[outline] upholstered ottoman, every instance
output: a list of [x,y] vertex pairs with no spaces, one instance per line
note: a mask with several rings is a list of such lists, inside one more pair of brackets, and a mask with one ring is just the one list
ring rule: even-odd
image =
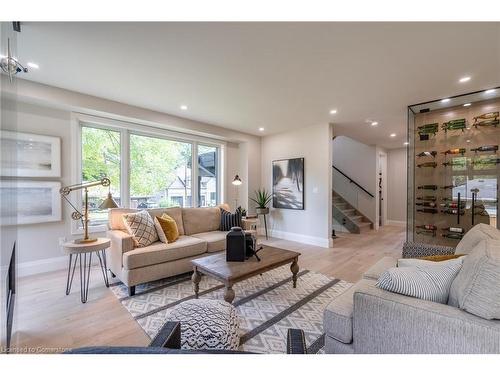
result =
[[177,321],[181,323],[181,349],[192,349],[196,350],[211,349],[237,350],[239,345],[239,320],[235,308],[230,304],[224,301],[199,299],[183,302],[172,309],[165,319],[168,321]]

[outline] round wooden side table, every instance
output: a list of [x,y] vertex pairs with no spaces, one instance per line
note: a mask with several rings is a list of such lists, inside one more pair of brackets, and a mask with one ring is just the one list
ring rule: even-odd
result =
[[106,287],[109,287],[109,282],[107,274],[106,254],[105,251],[110,245],[110,239],[106,238],[98,238],[97,241],[85,243],[66,242],[62,246],[64,252],[69,255],[69,263],[66,287],[66,296],[70,293],[77,262],[79,263],[80,281],[80,285],[81,303],[87,303],[91,266],[92,258],[92,254],[96,253],[98,258]]

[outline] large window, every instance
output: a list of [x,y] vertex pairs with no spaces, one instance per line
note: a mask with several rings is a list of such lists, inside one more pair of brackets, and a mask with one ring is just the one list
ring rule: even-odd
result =
[[132,134],[130,138],[130,208],[152,208],[177,206],[188,207],[192,206],[191,177],[192,144],[188,143]]
[[218,168],[218,148],[213,147],[198,145],[198,206],[213,206],[217,205]]
[[[104,177],[111,178],[111,194],[120,207],[131,208],[144,208],[214,206],[220,202],[220,173],[220,146],[205,143],[201,144],[194,140],[174,139],[155,131],[144,131],[139,127],[115,126],[85,124],[80,124],[81,152],[81,181],[85,182],[98,180]],[[98,208],[103,199],[107,197],[108,187],[98,187],[89,188],[90,216],[92,226],[100,226],[107,221],[107,211]]]
[[[90,182],[99,180],[107,176],[111,181],[110,189],[113,196],[118,205],[121,205],[120,198],[120,189],[121,151],[120,132],[111,130],[84,126],[81,131],[82,149],[82,182]],[[110,188],[101,186],[96,186],[88,189],[89,201],[89,216],[92,224],[105,222],[107,219],[107,210],[99,210],[99,206],[107,195]]]

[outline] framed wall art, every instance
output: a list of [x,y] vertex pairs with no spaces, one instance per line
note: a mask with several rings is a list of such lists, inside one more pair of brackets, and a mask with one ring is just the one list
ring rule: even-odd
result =
[[7,177],[61,177],[61,139],[56,137],[9,131],[0,131],[0,147],[2,154],[0,169],[0,175]]
[[276,208],[302,210],[304,209],[304,158],[294,158],[290,159],[276,160],[272,162],[272,169],[273,179],[272,183],[273,195],[273,207]]
[[57,181],[13,180],[0,180],[0,202],[2,202],[2,207],[0,211],[0,225],[17,225],[61,221],[61,198],[59,192],[61,187],[61,183]]

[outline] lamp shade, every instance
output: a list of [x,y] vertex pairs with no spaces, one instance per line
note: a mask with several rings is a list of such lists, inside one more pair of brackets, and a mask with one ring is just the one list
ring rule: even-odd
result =
[[99,207],[99,209],[103,209],[118,208],[118,206],[117,204],[112,197],[111,193],[109,191],[107,198],[103,201]]
[[242,180],[240,179],[239,175],[235,175],[235,176],[232,182],[233,185],[240,185],[242,184]]

